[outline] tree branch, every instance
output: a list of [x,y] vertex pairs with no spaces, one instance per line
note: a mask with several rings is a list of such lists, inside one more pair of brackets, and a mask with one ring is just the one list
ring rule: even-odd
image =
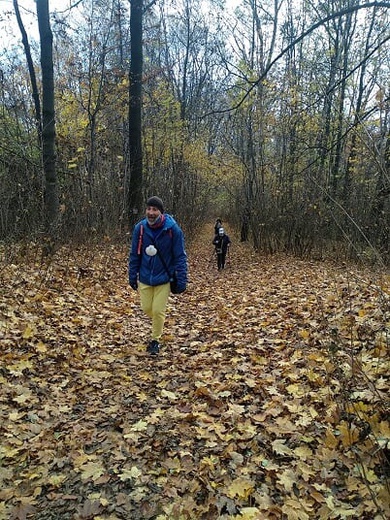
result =
[[352,6],[332,14],[320,20],[305,31],[297,38],[280,52],[266,67],[264,71],[246,92],[238,103],[232,107],[222,110],[217,110],[209,113],[202,117],[205,117],[214,114],[231,112],[239,108],[250,94],[259,84],[264,79],[265,79],[271,68],[288,52],[296,45],[317,29],[329,21],[333,19],[339,18],[347,14],[363,9],[382,7],[386,8],[390,8],[390,2],[371,2],[360,5]]

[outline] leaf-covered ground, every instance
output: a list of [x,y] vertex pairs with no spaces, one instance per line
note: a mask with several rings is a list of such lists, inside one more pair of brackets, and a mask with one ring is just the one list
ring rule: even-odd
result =
[[212,254],[211,227],[189,248],[190,284],[185,295],[171,296],[163,349],[159,358],[151,359],[144,351],[151,327],[139,308],[138,295],[127,286],[127,248],[106,244],[98,248],[60,249],[51,261],[5,247],[0,272],[1,350],[0,519],[72,520],[77,519],[171,519],[252,519],[293,520],[350,518],[368,520],[389,518],[389,451],[390,443],[388,378],[389,320],[389,277],[325,263],[257,255],[235,238],[226,270],[218,273]]

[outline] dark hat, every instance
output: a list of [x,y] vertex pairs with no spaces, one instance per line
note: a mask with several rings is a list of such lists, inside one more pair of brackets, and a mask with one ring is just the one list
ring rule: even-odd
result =
[[156,196],[152,196],[147,200],[146,205],[149,206],[155,207],[159,209],[161,213],[164,213],[163,201],[158,197]]

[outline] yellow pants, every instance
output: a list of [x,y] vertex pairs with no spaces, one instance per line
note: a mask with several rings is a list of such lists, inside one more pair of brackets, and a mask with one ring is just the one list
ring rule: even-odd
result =
[[170,284],[168,283],[156,286],[150,286],[139,282],[139,291],[142,310],[152,319],[152,339],[159,341],[162,335],[166,314],[167,303],[170,292]]

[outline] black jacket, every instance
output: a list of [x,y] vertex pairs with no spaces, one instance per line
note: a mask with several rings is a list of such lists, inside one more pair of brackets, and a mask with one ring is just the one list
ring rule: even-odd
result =
[[226,253],[229,245],[231,243],[230,239],[228,235],[225,234],[221,236],[216,235],[213,241],[213,245],[215,246],[217,254],[218,253]]

